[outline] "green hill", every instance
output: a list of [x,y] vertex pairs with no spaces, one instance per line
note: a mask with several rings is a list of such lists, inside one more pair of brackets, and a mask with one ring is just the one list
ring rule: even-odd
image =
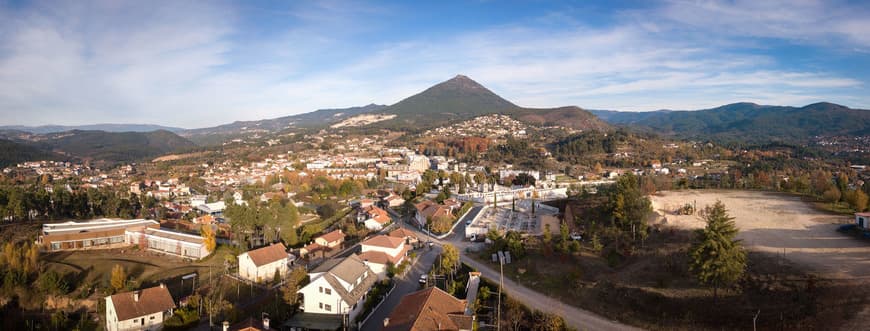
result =
[[0,168],[28,161],[57,160],[62,160],[63,156],[27,144],[4,139],[0,139]]
[[753,103],[735,103],[711,109],[692,111],[660,111],[640,113],[604,111],[592,111],[612,124],[629,126],[666,135],[692,139],[714,139],[722,141],[767,142],[775,141],[788,142],[805,142],[814,136],[851,135],[862,135],[870,133],[870,111],[850,108],[835,104],[822,102],[799,107],[757,105]]
[[146,159],[195,147],[193,143],[171,132],[163,130],[148,132],[120,132],[88,131],[75,130],[66,132],[43,135],[38,144],[48,149],[64,155],[85,159],[99,160],[119,162],[128,162]]

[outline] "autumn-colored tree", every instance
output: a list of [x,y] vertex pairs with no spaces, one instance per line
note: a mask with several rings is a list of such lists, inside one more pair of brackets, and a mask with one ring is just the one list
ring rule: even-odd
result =
[[307,274],[304,268],[293,268],[289,274],[287,275],[284,283],[281,288],[282,296],[284,300],[288,304],[293,305],[298,302],[298,291],[302,283],[307,276]]
[[833,186],[830,187],[830,188],[825,191],[824,192],[822,196],[824,200],[833,204],[839,201],[841,196],[841,192],[840,191],[837,187]]
[[868,205],[868,195],[861,190],[856,190],[855,195],[855,201],[853,204],[853,206],[857,212],[861,212],[867,209]]
[[127,277],[125,269],[120,264],[115,264],[113,268],[111,273],[110,284],[112,288],[116,291],[123,289],[126,285]]
[[203,239],[204,244],[208,252],[213,252],[216,246],[216,239],[215,235],[214,230],[211,225],[205,224],[201,228],[201,236]]

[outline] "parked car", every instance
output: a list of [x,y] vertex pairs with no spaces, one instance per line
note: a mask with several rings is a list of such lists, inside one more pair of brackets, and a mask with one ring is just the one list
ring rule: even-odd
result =
[[842,232],[849,232],[854,230],[857,226],[856,224],[843,224],[845,225],[840,225],[837,230],[837,231]]
[[582,240],[582,235],[578,233],[575,232],[570,234],[570,239],[575,241],[579,241]]
[[428,275],[426,274],[424,274],[420,276],[419,281],[420,284],[427,284],[428,280]]

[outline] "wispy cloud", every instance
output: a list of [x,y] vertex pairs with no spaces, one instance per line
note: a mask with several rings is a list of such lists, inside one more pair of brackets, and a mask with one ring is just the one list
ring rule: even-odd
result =
[[735,2],[666,2],[649,8],[612,12],[612,23],[592,24],[571,15],[561,14],[471,27],[455,33],[392,34],[403,27],[389,23],[409,14],[402,6],[349,4],[344,2],[292,3],[263,8],[244,3],[192,2],[140,3],[92,2],[40,2],[17,8],[0,6],[0,112],[5,123],[23,124],[117,122],[144,122],[193,127],[281,116],[317,109],[394,102],[459,73],[467,74],[518,104],[539,107],[575,105],[591,108],[636,110],[705,108],[738,101],[795,105],[824,100],[867,108],[870,104],[864,76],[853,76],[821,63],[804,66],[785,65],[779,55],[766,52],[765,37],[802,45],[818,45],[837,41],[846,45],[839,51],[856,53],[870,45],[867,35],[860,33],[868,24],[860,6],[852,11],[823,2],[796,2],[783,7],[739,1]]

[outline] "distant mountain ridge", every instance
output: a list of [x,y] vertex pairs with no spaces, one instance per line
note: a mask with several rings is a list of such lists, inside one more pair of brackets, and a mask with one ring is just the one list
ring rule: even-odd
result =
[[794,142],[804,142],[816,135],[863,135],[870,134],[870,110],[854,109],[827,102],[821,102],[799,107],[760,105],[754,103],[742,102],[709,109],[690,111],[675,111],[667,110],[643,112],[591,111],[596,115],[614,125],[624,125],[654,132],[665,135],[695,139],[716,139],[720,140],[766,142],[771,141]]
[[78,125],[73,126],[57,125],[25,126],[20,125],[0,126],[0,130],[11,130],[22,131],[37,134],[43,134],[61,132],[76,130],[116,132],[147,132],[159,130],[164,130],[172,132],[180,132],[187,129],[176,127],[172,127],[150,124],[124,124],[104,123],[102,124]]
[[[25,132],[7,130],[0,133],[0,141],[4,142],[10,148],[31,155],[24,160],[51,159],[73,159],[115,162],[132,162],[149,159],[153,157],[195,148],[196,144],[169,131],[161,130],[146,132],[110,132],[90,130],[76,130],[43,134],[33,134]],[[3,157],[14,152],[0,152],[0,160],[5,159],[16,162],[17,158],[13,155]]]
[[449,80],[439,83],[389,106],[372,104],[366,106],[337,109],[323,109],[312,112],[263,120],[249,121],[240,121],[213,127],[186,130],[179,132],[181,136],[203,144],[209,144],[215,141],[205,136],[234,136],[249,133],[272,133],[291,128],[324,128],[352,117],[365,114],[375,114],[396,115],[394,118],[366,125],[367,127],[397,130],[421,130],[489,114],[502,114],[514,116],[521,121],[537,125],[560,125],[585,130],[589,129],[600,130],[608,128],[608,124],[587,111],[575,106],[554,108],[538,109],[521,107],[499,96],[479,83],[464,75],[458,75]]
[[211,127],[185,130],[180,132],[180,135],[184,137],[191,137],[201,135],[228,135],[239,134],[245,132],[255,132],[259,131],[268,132],[274,132],[286,129],[292,127],[325,127],[331,124],[339,122],[349,117],[361,114],[376,112],[386,107],[385,105],[370,104],[365,106],[333,109],[322,109],[311,112],[269,119],[249,121],[237,121],[232,123]]

